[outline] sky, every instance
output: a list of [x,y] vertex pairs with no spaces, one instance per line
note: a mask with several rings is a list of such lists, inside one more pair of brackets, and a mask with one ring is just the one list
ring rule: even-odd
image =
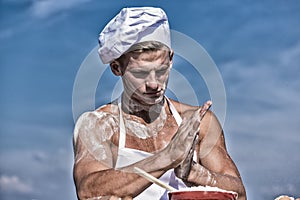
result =
[[[0,0],[0,7],[0,136],[0,199],[5,200],[36,199],[34,200],[76,199],[75,189],[72,176],[73,155],[72,138],[74,123],[74,86],[83,62],[98,44],[98,35],[108,21],[124,7],[139,6],[153,6],[163,8],[168,16],[171,29],[184,34],[202,46],[216,65],[226,93],[226,116],[223,125],[227,147],[240,172],[246,188],[248,199],[262,200],[272,199],[281,194],[300,197],[300,155],[300,139],[299,135],[300,123],[300,28],[299,24],[300,14],[300,0],[249,0],[205,1],[197,0],[181,1],[154,0],[150,1],[126,0],[103,1],[87,0]],[[199,103],[211,98],[209,88],[205,81],[205,77],[198,76],[189,61],[175,54],[173,79],[170,94],[183,94],[188,100],[192,96],[181,89],[181,85],[176,78],[176,73],[184,76],[196,93]],[[105,69],[96,88],[94,99],[88,99],[83,94],[81,111],[92,101],[96,107],[107,102],[118,79],[110,74],[109,70]],[[197,53],[191,49],[188,53]],[[218,107],[217,102],[212,109]]]

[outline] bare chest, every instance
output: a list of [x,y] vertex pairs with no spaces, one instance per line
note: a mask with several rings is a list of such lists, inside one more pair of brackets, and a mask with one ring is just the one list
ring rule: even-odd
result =
[[[155,152],[162,149],[168,145],[172,138],[175,134],[178,128],[178,126],[173,116],[172,115],[168,115],[166,120],[162,127],[158,128],[154,127],[150,127],[150,131],[152,131],[151,135],[147,137],[140,137],[134,132],[136,131],[134,127],[126,128],[126,136],[125,147],[139,150],[147,152]],[[112,139],[112,143],[117,146],[118,146],[119,142],[119,133],[113,135]],[[137,130],[140,131],[142,130]]]

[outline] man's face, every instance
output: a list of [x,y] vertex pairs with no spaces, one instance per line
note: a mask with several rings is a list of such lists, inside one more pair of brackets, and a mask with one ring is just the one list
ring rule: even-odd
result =
[[152,51],[140,53],[129,53],[128,64],[124,68],[125,70],[122,77],[124,87],[124,91],[127,96],[137,101],[142,104],[147,105],[153,105],[161,102],[164,96],[167,86],[168,79],[170,70],[172,63],[170,52],[165,50],[159,50],[157,51]]

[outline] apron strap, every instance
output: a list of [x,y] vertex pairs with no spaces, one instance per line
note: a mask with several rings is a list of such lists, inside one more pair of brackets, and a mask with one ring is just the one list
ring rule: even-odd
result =
[[165,96],[165,98],[167,101],[170,108],[170,110],[172,114],[175,119],[176,122],[178,126],[180,126],[182,122],[182,118],[181,117],[177,111],[175,107],[171,102],[168,97]]
[[125,148],[126,137],[126,133],[125,124],[123,118],[121,104],[121,95],[118,99],[119,116],[119,124],[120,128],[119,143],[119,148]]

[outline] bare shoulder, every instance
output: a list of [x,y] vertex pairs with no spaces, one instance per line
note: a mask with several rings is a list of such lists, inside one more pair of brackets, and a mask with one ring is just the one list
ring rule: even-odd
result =
[[[203,138],[208,134],[212,132],[220,134],[222,134],[222,128],[216,116],[213,112],[208,109],[209,110],[205,110],[204,114],[200,117],[202,118],[200,125],[200,138]],[[194,106],[186,104],[173,100],[170,99],[171,102],[174,106],[180,115],[183,117],[189,112],[193,112],[197,110],[202,108],[204,106]]]
[[101,118],[103,116],[108,116],[106,115],[113,116],[117,116],[118,114],[118,109],[117,104],[113,103],[108,103],[110,104],[106,104],[99,107],[93,111],[87,111],[81,114],[79,118],[78,118],[76,123],[77,123],[81,120],[92,120],[94,118]]
[[103,106],[102,106],[93,111],[88,111],[82,114],[78,119],[75,125],[74,132],[74,144],[76,144],[78,136],[79,137],[84,138],[87,140],[92,138],[90,137],[96,137],[100,135],[102,139],[103,138],[107,139],[111,137],[114,132],[117,132],[118,117],[118,110],[115,104],[108,104]]
[[93,111],[88,111],[82,114],[78,119],[76,123],[76,125],[79,124],[81,124],[82,121],[84,121],[97,124],[100,123],[102,122],[100,121],[105,121],[113,119],[117,119],[118,113],[118,109],[117,104],[111,103],[107,104],[106,104],[100,107],[99,107]]
[[222,128],[217,117],[211,110],[207,110],[207,111],[203,117],[201,121],[200,128],[200,135],[203,137],[205,137],[207,134],[212,132],[217,133],[220,135],[223,134]]
[[195,110],[199,109],[199,106],[194,106],[179,102],[172,99],[169,99],[176,109],[179,114],[182,115],[187,112],[191,111],[195,111]]
[[96,111],[93,112],[103,113],[107,113],[113,115],[118,115],[119,109],[118,111],[118,106],[116,101],[114,101],[112,102],[101,106],[94,110]]
[[207,115],[214,115],[210,110],[209,112],[209,107],[204,107],[204,105],[208,102],[209,102],[211,101],[203,102],[203,105],[199,106],[194,106],[187,104],[183,103],[170,99],[171,102],[174,106],[178,112],[181,116],[185,116],[185,114],[189,112],[193,112],[198,110],[202,108],[206,109],[208,109],[204,111],[206,112],[200,112],[203,113],[203,117],[205,113],[206,116],[206,113],[211,113]]

